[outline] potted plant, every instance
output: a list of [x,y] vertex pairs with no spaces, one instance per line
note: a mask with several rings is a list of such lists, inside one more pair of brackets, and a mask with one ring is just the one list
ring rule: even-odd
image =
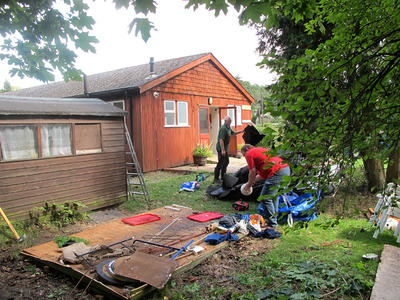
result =
[[197,144],[192,153],[193,155],[194,164],[196,164],[202,166],[206,164],[207,160],[208,157],[212,157],[213,153],[209,144],[205,143],[203,144]]

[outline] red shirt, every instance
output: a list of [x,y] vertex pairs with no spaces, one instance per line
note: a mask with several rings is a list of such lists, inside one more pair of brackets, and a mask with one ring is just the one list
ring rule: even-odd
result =
[[271,157],[267,153],[269,149],[254,147],[250,148],[245,157],[248,165],[249,170],[255,167],[259,175],[265,180],[273,176],[282,169],[289,165],[281,162],[283,161],[279,156]]

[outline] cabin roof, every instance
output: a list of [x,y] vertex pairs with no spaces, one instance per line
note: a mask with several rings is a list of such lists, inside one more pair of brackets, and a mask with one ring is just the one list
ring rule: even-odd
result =
[[72,81],[66,82],[62,81],[14,91],[3,93],[3,95],[42,97],[56,98],[73,97],[99,97],[104,95],[129,91],[143,92],[152,88],[175,76],[210,59],[222,72],[250,101],[254,102],[253,98],[243,87],[219,62],[211,53],[203,53],[189,56],[154,62],[154,72],[150,75],[150,64],[144,64],[86,76],[84,81]]
[[[91,75],[86,75],[86,94],[99,94],[103,92],[107,92],[128,89],[137,89],[138,92],[140,87],[147,83],[165,75],[181,67],[208,54],[198,54],[184,57],[154,62],[154,74],[150,75],[150,67],[148,63],[136,66],[128,67]],[[58,98],[69,97],[85,97],[84,81],[71,81],[67,82],[61,81],[9,92],[5,93],[17,96],[22,96],[29,95],[35,97],[54,97]]]
[[128,114],[119,108],[100,99],[92,98],[46,98],[24,97],[20,97],[5,95],[0,95],[0,115],[44,115],[67,116],[112,116],[114,117]]

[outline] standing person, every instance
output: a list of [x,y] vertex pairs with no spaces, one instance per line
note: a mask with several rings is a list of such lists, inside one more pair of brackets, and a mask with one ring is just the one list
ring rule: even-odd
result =
[[[231,118],[228,114],[224,119],[224,123],[219,130],[218,139],[217,143],[216,148],[218,155],[218,162],[215,168],[214,173],[214,183],[221,184],[224,174],[226,173],[227,167],[229,164],[229,156],[228,154],[231,135],[236,135],[244,131],[240,131],[234,132],[230,126],[231,122]],[[220,180],[219,175],[222,175]]]
[[264,195],[268,196],[261,200],[263,209],[266,214],[267,224],[268,227],[276,228],[278,224],[277,216],[279,201],[278,197],[273,198],[279,190],[272,187],[279,187],[283,176],[286,175],[290,176],[290,168],[288,164],[284,163],[282,159],[278,156],[272,157],[268,155],[269,149],[255,147],[249,144],[246,144],[242,147],[241,152],[246,159],[248,165],[249,173],[248,181],[243,190],[249,190],[260,177],[265,181],[260,196]]

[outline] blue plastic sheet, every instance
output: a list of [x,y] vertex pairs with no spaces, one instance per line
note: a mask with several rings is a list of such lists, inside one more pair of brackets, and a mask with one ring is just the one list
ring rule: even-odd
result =
[[187,182],[183,183],[180,189],[180,191],[186,191],[193,192],[197,190],[198,189],[199,189],[200,184],[198,182],[194,181],[192,182]]
[[[291,213],[294,221],[310,221],[316,219],[317,215],[315,209],[315,205],[319,200],[320,193],[319,191],[315,197],[310,193],[306,193],[300,196],[293,192],[288,192],[290,193],[283,194],[279,196],[279,209],[278,207],[279,214],[278,219],[283,220],[287,219],[287,216]],[[261,202],[258,208],[259,214],[265,217],[266,215],[263,208]],[[286,195],[287,205],[285,202],[284,198]]]

